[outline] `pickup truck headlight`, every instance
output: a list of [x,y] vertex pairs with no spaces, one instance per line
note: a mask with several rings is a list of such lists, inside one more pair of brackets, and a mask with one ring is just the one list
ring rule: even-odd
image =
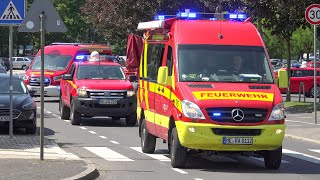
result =
[[285,111],[284,104],[282,103],[280,103],[276,105],[273,109],[269,118],[269,121],[278,120],[283,120],[285,117]]
[[77,91],[78,97],[88,97],[87,92],[88,91],[84,88],[78,88]]
[[182,107],[183,113],[186,117],[194,119],[205,119],[205,116],[204,115],[198,106],[194,103],[187,100],[183,100],[182,103]]
[[133,91],[127,91],[127,97],[131,97],[135,95],[135,92]]
[[56,81],[60,81],[62,78],[62,76],[56,76],[52,78],[54,79],[52,80]]
[[30,102],[32,103],[25,104],[22,108],[25,110],[30,110],[34,109],[34,102]]

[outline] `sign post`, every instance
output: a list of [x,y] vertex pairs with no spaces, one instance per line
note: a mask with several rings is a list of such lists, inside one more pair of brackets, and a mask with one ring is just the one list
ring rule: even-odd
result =
[[317,25],[319,25],[320,23],[320,4],[312,4],[306,9],[305,13],[305,17],[308,22],[312,25],[314,25],[314,92],[313,90],[314,96],[314,120],[316,125],[317,123],[317,96],[319,93],[319,89],[317,85],[317,70],[316,72],[317,64],[316,62],[317,58],[316,42],[317,40]]
[[10,114],[9,130],[10,138],[13,138],[13,105],[12,90],[13,92],[12,79],[13,74],[12,71],[12,66],[13,46],[13,26],[19,26],[23,19],[25,15],[25,0],[0,0],[0,25],[9,26],[9,53],[10,73],[10,83],[9,87],[10,93],[10,110],[9,114]]
[[19,32],[39,32],[40,30],[41,36],[41,84],[40,82],[41,90],[40,117],[40,159],[44,161],[44,57],[45,35],[46,32],[64,32],[68,31],[55,8],[50,0],[34,0],[34,1],[29,10],[25,18],[18,29]]

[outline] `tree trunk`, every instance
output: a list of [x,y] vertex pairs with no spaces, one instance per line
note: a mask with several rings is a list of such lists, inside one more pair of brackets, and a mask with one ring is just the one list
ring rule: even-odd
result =
[[288,82],[289,82],[288,85],[286,96],[286,100],[287,102],[291,101],[291,96],[290,85],[291,69],[291,50],[290,37],[288,38],[286,38],[287,48],[287,66]]
[[261,37],[264,41],[264,34],[262,29],[262,25],[261,18],[259,18],[257,22],[258,22],[258,29]]

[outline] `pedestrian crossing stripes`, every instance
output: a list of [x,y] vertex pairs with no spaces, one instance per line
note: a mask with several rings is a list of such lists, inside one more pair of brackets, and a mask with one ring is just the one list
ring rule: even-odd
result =
[[[125,161],[136,161],[134,160],[134,156],[131,152],[130,154],[130,158],[106,147],[83,147],[94,154],[108,161],[120,161],[118,162]],[[316,164],[320,164],[320,158],[315,156],[310,155],[295,151],[287,149],[283,149],[283,156],[284,154],[282,161],[283,164],[286,164],[293,163],[284,156],[294,157],[293,158],[305,161]],[[158,153],[157,155],[157,151],[153,154],[147,154],[142,152],[141,147],[130,147],[130,149],[134,151],[149,157],[155,160],[157,160],[163,162],[169,162],[171,161],[168,153]],[[308,149],[308,151],[318,153],[319,153],[320,156],[320,149]],[[264,158],[258,158],[252,157],[251,159],[264,162]]]
[[86,147],[84,148],[91,152],[99,156],[108,161],[133,161],[133,160],[125,156],[110,149],[106,147]]

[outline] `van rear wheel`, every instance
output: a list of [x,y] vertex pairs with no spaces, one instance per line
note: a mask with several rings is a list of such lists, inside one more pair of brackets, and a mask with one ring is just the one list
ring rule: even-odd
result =
[[155,150],[156,144],[156,137],[148,132],[146,125],[146,122],[144,118],[143,121],[141,125],[141,147],[143,152],[146,153],[153,154]]
[[131,127],[136,125],[137,123],[137,115],[135,111],[134,113],[133,113],[126,117],[126,125]]
[[265,167],[268,169],[273,169],[275,170],[280,168],[282,156],[282,147],[279,148],[275,150],[270,151],[266,151],[265,153],[264,156]]
[[170,150],[171,164],[173,168],[185,168],[186,164],[187,154],[187,149],[181,145],[179,140],[176,128],[173,128],[171,133],[170,144],[171,146]]

